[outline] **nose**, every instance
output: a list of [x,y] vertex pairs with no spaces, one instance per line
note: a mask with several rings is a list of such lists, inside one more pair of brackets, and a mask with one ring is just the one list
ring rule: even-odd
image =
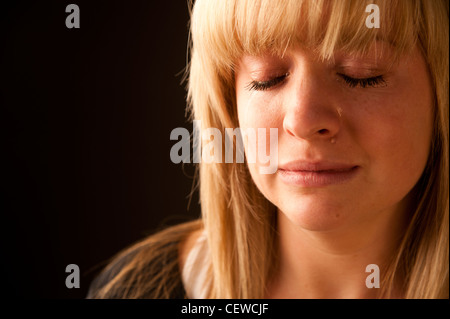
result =
[[283,121],[283,129],[289,135],[298,139],[307,140],[324,140],[333,139],[339,132],[341,125],[341,111],[332,101],[332,93],[327,89],[327,85],[320,80],[308,74],[308,80],[303,81],[301,80],[290,88],[285,104],[285,113]]

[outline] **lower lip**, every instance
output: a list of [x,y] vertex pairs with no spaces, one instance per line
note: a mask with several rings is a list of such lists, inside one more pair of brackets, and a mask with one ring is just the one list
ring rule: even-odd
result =
[[287,184],[305,187],[322,187],[331,185],[340,184],[347,182],[354,178],[358,171],[358,167],[356,166],[346,170],[340,170],[318,171],[294,171],[278,169],[278,173],[282,181]]

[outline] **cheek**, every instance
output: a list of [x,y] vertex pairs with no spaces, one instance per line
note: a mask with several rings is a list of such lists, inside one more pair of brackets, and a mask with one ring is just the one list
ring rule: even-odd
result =
[[[275,94],[260,94],[254,93],[243,94],[237,98],[239,125],[244,136],[243,140],[244,144],[245,152],[248,156],[251,152],[259,163],[260,155],[259,150],[272,160],[274,156],[279,154],[273,154],[278,148],[278,139],[275,135],[271,138],[271,129],[277,129],[277,136],[281,133],[280,128],[281,130],[280,122],[282,118],[281,110],[282,104],[279,95]],[[259,141],[261,134],[265,134],[265,149],[259,149]],[[255,136],[255,144],[250,143],[251,139],[247,138],[246,132],[252,132]],[[275,143],[277,144],[275,148]]]
[[246,92],[237,95],[237,105],[239,124],[242,129],[249,128],[278,128],[278,124],[281,117],[282,100],[280,94],[258,94],[258,92]]
[[[250,173],[256,185],[266,198],[271,199],[271,192],[274,186],[274,178],[275,174],[260,174],[261,167],[271,167],[276,171],[275,165],[278,163],[278,152],[274,152],[274,147],[270,142],[270,128],[278,128],[278,134],[281,134],[282,127],[280,124],[282,120],[282,116],[281,112],[282,104],[280,96],[276,94],[261,94],[245,92],[247,93],[237,95],[239,126],[242,132],[246,132],[247,130],[254,131],[258,140],[258,128],[265,129],[265,153],[269,162],[261,163],[257,147],[252,152],[248,137],[243,137],[245,152]],[[249,158],[256,158],[256,162],[249,162]],[[257,152],[253,157],[248,155],[253,152]]]
[[385,185],[379,191],[402,192],[407,192],[413,187],[420,177],[426,164],[430,148],[432,125],[432,107],[429,99],[399,94],[397,97],[382,101],[378,101],[377,106],[372,102],[359,112],[359,121],[354,121],[358,125],[356,139],[367,156],[369,170],[368,183],[376,185]]

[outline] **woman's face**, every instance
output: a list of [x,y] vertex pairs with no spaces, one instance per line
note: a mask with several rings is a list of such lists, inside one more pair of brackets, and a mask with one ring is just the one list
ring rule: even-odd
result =
[[[428,158],[432,131],[433,105],[431,82],[425,61],[418,48],[390,68],[390,44],[380,41],[373,45],[365,57],[357,57],[337,52],[332,61],[319,61],[313,52],[302,48],[292,49],[282,58],[269,55],[255,56],[244,56],[240,59],[236,73],[236,90],[239,124],[241,129],[252,128],[278,128],[278,171],[273,174],[260,174],[259,163],[249,164],[249,170],[258,188],[292,223],[311,230],[328,230],[369,222],[384,213],[398,212],[405,204],[405,198],[420,178]],[[386,54],[376,56],[382,47]]]

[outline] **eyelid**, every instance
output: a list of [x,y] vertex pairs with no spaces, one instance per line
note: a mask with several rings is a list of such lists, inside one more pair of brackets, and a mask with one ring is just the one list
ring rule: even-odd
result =
[[251,82],[246,85],[246,89],[250,90],[263,91],[270,89],[274,87],[284,81],[285,79],[289,74],[287,71],[286,73],[285,73],[281,75],[275,76],[267,80],[262,81],[256,80],[251,81]]
[[353,78],[361,78],[359,79],[374,77],[386,73],[386,70],[382,68],[376,67],[371,67],[367,66],[363,67],[356,67],[342,66],[335,69],[338,74],[344,74]]
[[364,89],[365,88],[376,88],[383,87],[387,86],[387,82],[384,75],[371,76],[371,77],[356,78],[342,73],[337,73],[338,76],[351,88],[359,87]]
[[289,73],[288,72],[283,70],[273,70],[275,71],[267,72],[254,72],[250,74],[251,79],[256,82],[267,82],[274,79],[285,76]]

